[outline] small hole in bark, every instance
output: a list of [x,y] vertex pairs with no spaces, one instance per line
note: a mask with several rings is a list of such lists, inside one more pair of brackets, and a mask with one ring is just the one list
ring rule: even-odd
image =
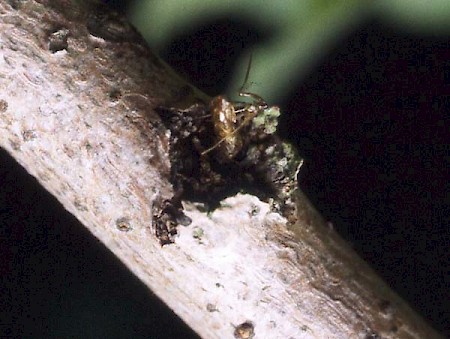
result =
[[246,321],[235,328],[234,334],[235,338],[240,339],[250,339],[254,337],[254,326],[252,322],[248,321]]
[[381,338],[379,334],[373,331],[371,332],[366,334],[365,339],[377,339]]
[[8,107],[8,103],[4,100],[0,99],[0,112],[4,112],[6,111]]
[[128,218],[124,217],[125,218],[120,218],[116,220],[116,226],[119,231],[124,232],[128,232],[132,230],[133,229]]
[[117,101],[120,97],[121,99],[122,93],[119,89],[118,89],[112,89],[109,93],[108,95],[110,100],[113,101]]

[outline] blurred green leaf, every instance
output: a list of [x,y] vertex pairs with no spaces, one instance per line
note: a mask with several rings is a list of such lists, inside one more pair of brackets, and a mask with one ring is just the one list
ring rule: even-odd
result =
[[172,0],[137,1],[130,13],[134,23],[148,39],[150,43],[156,50],[161,49],[176,35],[215,18],[226,16],[237,16],[251,19],[253,24],[270,27],[277,33],[270,44],[259,44],[241,58],[233,72],[234,76],[228,88],[228,93],[235,93],[242,84],[248,61],[248,53],[253,53],[253,63],[250,75],[250,83],[247,89],[262,96],[270,103],[274,103],[287,94],[294,85],[313,67],[320,63],[326,53],[331,49],[345,36],[349,34],[359,25],[370,17],[377,15],[385,17],[388,21],[417,28],[427,27],[431,30],[444,30],[450,27],[449,13],[450,9],[450,0],[435,0],[431,1],[415,0],[295,0],[275,1],[253,0],[211,0],[207,1],[193,0],[188,1]]
[[398,0],[394,1],[390,0],[379,0],[376,7],[380,10],[379,15],[393,25],[395,25],[398,29],[407,30],[414,33],[437,35],[450,35],[450,0]]

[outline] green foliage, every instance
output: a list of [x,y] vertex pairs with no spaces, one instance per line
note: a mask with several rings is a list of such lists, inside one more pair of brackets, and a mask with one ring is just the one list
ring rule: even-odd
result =
[[376,9],[379,9],[379,16],[398,29],[407,31],[422,35],[448,35],[450,32],[450,0],[398,0],[394,1],[390,0],[379,0],[376,5]]
[[[138,0],[130,11],[132,21],[148,39],[151,45],[156,49],[161,48],[175,35],[220,16],[233,16],[248,18],[255,25],[272,28],[277,34],[269,44],[260,44],[249,52],[253,52],[253,64],[250,78],[253,85],[250,90],[262,96],[269,102],[274,102],[289,90],[289,86],[307,73],[309,69],[319,63],[325,54],[344,36],[352,32],[357,26],[371,17],[385,18],[390,23],[394,22],[405,28],[411,28],[416,31],[448,33],[450,29],[450,1],[446,0],[375,0],[292,0],[276,1],[254,0],[192,0],[188,1],[172,0]],[[234,73],[234,78],[229,87],[229,92],[234,94],[241,84],[248,60],[248,55],[243,55]]]

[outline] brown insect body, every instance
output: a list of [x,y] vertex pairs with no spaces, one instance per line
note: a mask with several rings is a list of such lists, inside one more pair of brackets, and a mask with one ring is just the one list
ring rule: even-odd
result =
[[[202,156],[218,148],[222,159],[228,161],[233,159],[239,152],[243,148],[245,136],[240,131],[249,124],[255,116],[267,109],[268,105],[262,98],[255,94],[240,90],[239,95],[245,97],[249,97],[255,101],[253,103],[237,102],[230,102],[223,96],[218,96],[213,98],[210,103],[210,108],[216,141],[214,145],[201,153]],[[237,118],[240,113],[240,119]],[[237,120],[241,120],[240,124]]]
[[269,107],[267,104],[259,95],[245,91],[244,87],[248,79],[252,59],[251,56],[249,62],[244,82],[238,94],[242,97],[250,98],[253,102],[232,102],[228,100],[223,96],[217,96],[212,99],[209,106],[215,135],[215,144],[202,152],[201,157],[217,148],[219,150],[218,154],[221,161],[231,161],[241,150],[246,142],[247,138],[241,133],[243,128],[248,126],[252,119]]
[[227,158],[232,159],[242,149],[243,143],[241,136],[235,132],[237,127],[237,114],[233,103],[229,101],[223,96],[217,96],[211,100],[210,107],[215,135],[216,137],[216,144],[208,150],[205,153],[217,146],[222,154],[226,155]]

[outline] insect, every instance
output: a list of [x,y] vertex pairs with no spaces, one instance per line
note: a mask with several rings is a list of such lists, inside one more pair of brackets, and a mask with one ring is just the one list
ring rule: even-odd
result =
[[237,94],[248,101],[231,101],[221,94],[209,101],[202,99],[183,109],[176,107],[157,107],[162,121],[170,133],[170,180],[175,190],[174,198],[163,204],[154,215],[156,234],[162,245],[172,243],[178,224],[189,224],[182,210],[181,199],[203,202],[211,210],[219,206],[221,200],[242,190],[256,194],[263,199],[268,199],[275,195],[279,195],[280,205],[284,200],[283,193],[291,166],[283,144],[275,134],[278,122],[279,108],[269,106],[262,97],[246,90],[252,58],[250,58],[243,83]]
[[[218,147],[224,159],[229,160],[234,158],[244,146],[244,139],[239,132],[251,122],[253,118],[269,107],[264,99],[257,95],[244,90],[244,88],[248,80],[249,73],[251,66],[252,59],[251,55],[243,84],[238,92],[239,96],[249,98],[254,101],[250,103],[244,102],[231,102],[224,96],[217,96],[212,99],[210,103],[210,108],[214,131],[216,138],[216,143],[207,149],[201,152],[202,157]],[[244,118],[238,119],[239,115]]]

